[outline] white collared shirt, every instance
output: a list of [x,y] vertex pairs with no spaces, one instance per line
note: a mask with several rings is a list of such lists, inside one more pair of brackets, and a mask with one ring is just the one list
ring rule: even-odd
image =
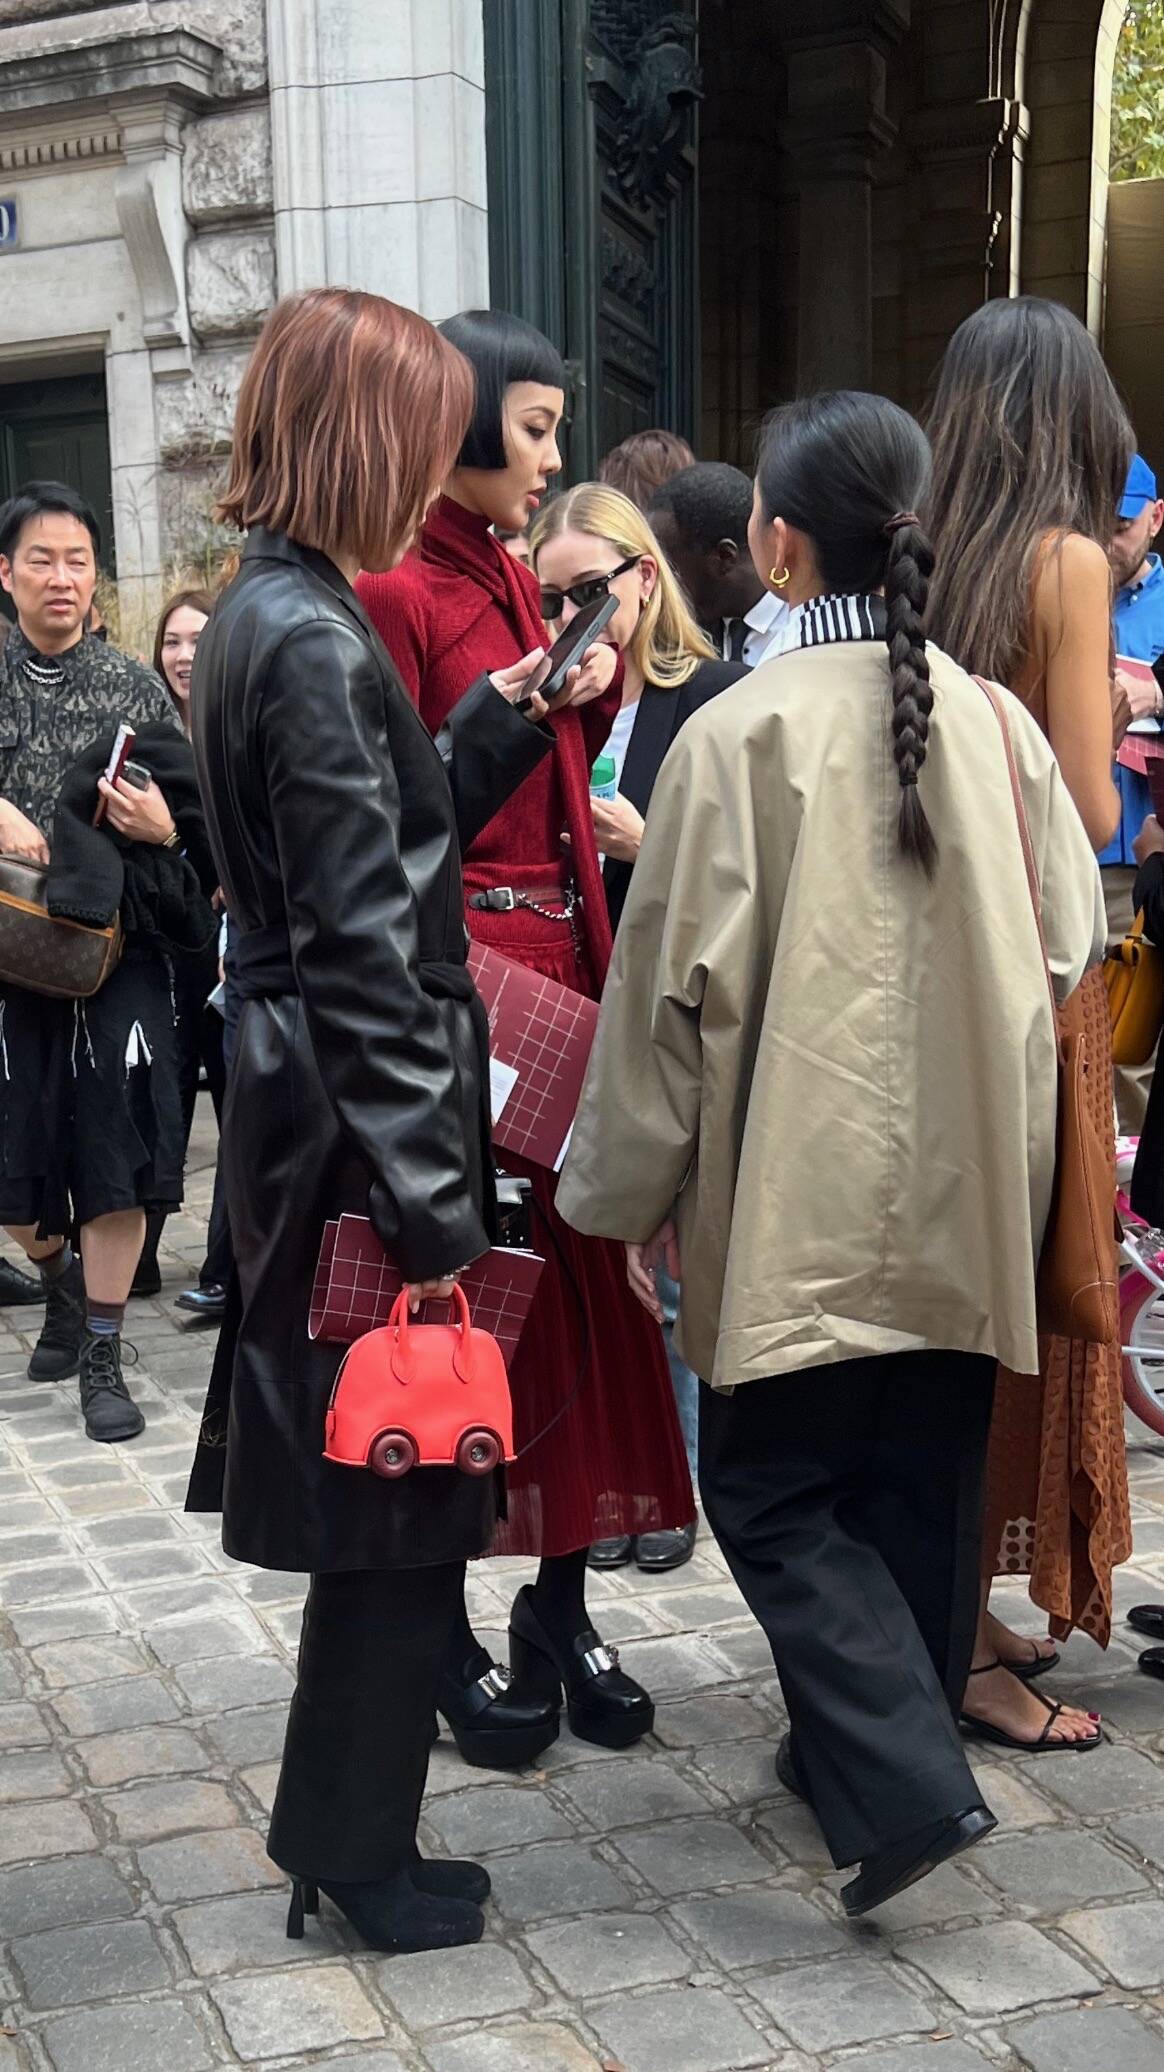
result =
[[[774,591],[764,591],[744,617],[744,626],[749,629],[744,636],[744,667],[750,669],[776,655],[783,655],[788,646],[795,646],[795,638],[790,638],[793,615],[781,597],[775,597]],[[721,652],[725,661],[731,661],[731,632],[736,620],[725,620],[721,629]]]

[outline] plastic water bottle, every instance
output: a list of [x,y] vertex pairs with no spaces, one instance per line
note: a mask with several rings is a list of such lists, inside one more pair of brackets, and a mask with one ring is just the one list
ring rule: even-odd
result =
[[593,797],[611,802],[618,796],[618,782],[615,760],[611,757],[603,755],[596,760],[592,769],[590,781],[590,792]]

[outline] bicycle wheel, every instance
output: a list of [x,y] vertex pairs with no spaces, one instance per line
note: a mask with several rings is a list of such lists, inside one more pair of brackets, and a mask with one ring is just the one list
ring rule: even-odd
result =
[[1164,1437],[1164,1292],[1137,1273],[1128,1273],[1121,1286],[1121,1339],[1123,1354],[1123,1392],[1126,1405],[1154,1433]]

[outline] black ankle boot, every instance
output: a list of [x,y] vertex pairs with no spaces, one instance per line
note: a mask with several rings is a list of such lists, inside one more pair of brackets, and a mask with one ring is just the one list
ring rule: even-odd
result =
[[515,1598],[510,1621],[510,1651],[514,1680],[514,1696],[557,1702],[564,1685],[570,1727],[577,1737],[615,1750],[631,1746],[651,1730],[654,1722],[654,1704],[645,1690],[618,1667],[618,1649],[606,1647],[594,1629],[587,1628],[573,1636],[564,1648],[541,1622],[530,1586],[524,1586]]
[[516,1693],[511,1687],[509,1671],[495,1664],[484,1648],[477,1648],[456,1671],[443,1674],[437,1698],[438,1710],[452,1731],[459,1751],[469,1765],[497,1769],[517,1768],[534,1761],[557,1737],[559,1729],[559,1698]]
[[318,1913],[318,1895],[322,1889],[370,1948],[391,1953],[409,1953],[476,1943],[483,1935],[484,1917],[479,1906],[454,1896],[437,1896],[419,1889],[408,1869],[389,1878],[369,1883],[343,1883],[293,1878],[287,1926],[288,1938],[302,1939],[305,1916]]
[[79,1369],[82,1343],[85,1333],[85,1290],[81,1260],[75,1256],[64,1270],[53,1278],[42,1272],[45,1306],[44,1324],[37,1344],[29,1360],[28,1373],[31,1379],[59,1380],[75,1374]]

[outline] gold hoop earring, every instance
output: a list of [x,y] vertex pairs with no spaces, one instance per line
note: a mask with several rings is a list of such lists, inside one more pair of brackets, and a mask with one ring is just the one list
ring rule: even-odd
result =
[[786,565],[783,572],[778,575],[774,566],[770,571],[769,580],[773,587],[777,589],[782,589],[788,584],[791,578],[789,569]]

